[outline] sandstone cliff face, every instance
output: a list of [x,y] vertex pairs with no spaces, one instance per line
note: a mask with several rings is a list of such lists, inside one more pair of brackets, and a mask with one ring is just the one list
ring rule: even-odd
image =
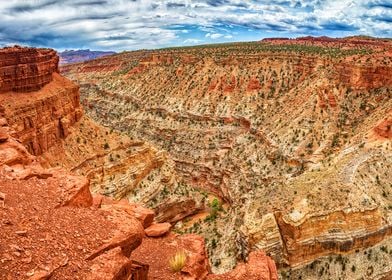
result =
[[0,99],[2,104],[5,109],[5,116],[10,124],[15,130],[14,136],[20,140],[28,149],[33,155],[39,155],[43,153],[69,134],[70,127],[78,121],[82,116],[83,112],[79,102],[79,89],[76,85],[60,76],[60,75],[54,72],[52,82],[43,88],[33,93],[4,93],[0,94]]
[[361,211],[349,210],[337,211],[330,213],[321,213],[312,217],[304,217],[302,221],[298,221],[296,215],[302,215],[298,212],[294,212],[286,217],[278,217],[278,223],[284,242],[288,261],[294,266],[300,265],[306,263],[326,254],[341,253],[348,253],[361,248],[370,247],[378,243],[392,234],[392,225],[384,222],[379,209],[375,208]]
[[[33,155],[40,155],[54,145],[61,139],[66,137],[69,132],[69,128],[79,120],[83,114],[80,105],[80,98],[78,86],[58,75],[58,62],[59,58],[54,50],[14,47],[0,50],[0,93],[0,100],[4,110],[4,114],[9,123],[15,130],[14,136],[20,140],[28,149]],[[21,93],[29,91],[34,93]],[[20,92],[17,95],[13,92]]]
[[28,92],[37,90],[52,81],[52,74],[58,71],[58,66],[59,58],[55,50],[47,49],[24,48],[15,46],[16,47],[0,49],[0,92],[14,91],[17,92]]
[[[360,260],[356,252],[384,242],[390,244],[389,223],[391,198],[387,188],[391,182],[387,175],[392,170],[387,117],[392,106],[390,73],[392,58],[382,50],[391,47],[390,42],[375,43],[359,42],[325,42],[310,43],[305,39],[303,43],[249,43],[180,50],[165,50],[131,53],[66,68],[65,73],[82,84],[82,101],[89,115],[98,121],[139,139],[144,139],[166,151],[175,164],[174,168],[189,186],[206,193],[206,197],[217,196],[222,205],[221,209],[212,207],[213,198],[208,204],[207,215],[190,217],[190,222],[177,223],[175,230],[201,233],[206,237],[213,270],[222,272],[234,266],[236,259],[243,259],[255,248],[263,249],[277,261],[283,274],[287,265],[295,268],[299,279],[309,263],[329,255],[344,254],[352,265]],[[118,70],[106,72],[90,72],[90,67],[103,67],[120,61]],[[337,277],[353,277],[347,270],[336,270],[340,273]],[[379,275],[392,270],[388,264],[380,267]],[[302,220],[294,222],[287,217],[295,219],[300,216]],[[165,60],[166,57],[173,57],[173,62]]]
[[390,66],[379,65],[379,66],[356,65],[351,63],[345,63],[336,66],[338,75],[339,75],[342,82],[355,89],[363,89],[367,90],[375,88],[386,87],[392,87],[392,78],[390,74],[392,71],[392,67]]
[[383,138],[390,139],[392,139],[392,116],[390,116],[381,121],[375,128],[374,126],[374,132],[379,136]]

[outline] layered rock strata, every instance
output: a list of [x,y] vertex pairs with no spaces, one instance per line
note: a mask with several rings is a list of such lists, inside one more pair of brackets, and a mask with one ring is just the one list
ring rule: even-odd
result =
[[[58,62],[59,58],[54,50],[29,48],[14,47],[0,50],[0,101],[4,109],[4,114],[10,125],[15,131],[14,136],[20,140],[28,149],[33,155],[40,155],[68,135],[70,127],[76,123],[83,115],[79,100],[80,98],[78,86],[62,77],[58,73]],[[33,93],[25,93],[33,91]],[[21,92],[16,94],[13,92]]]
[[58,72],[58,66],[59,58],[56,52],[51,49],[45,49],[27,48],[15,46],[15,47],[4,48],[0,50],[0,92],[14,91],[15,92],[27,92],[36,91],[53,80],[53,73]]

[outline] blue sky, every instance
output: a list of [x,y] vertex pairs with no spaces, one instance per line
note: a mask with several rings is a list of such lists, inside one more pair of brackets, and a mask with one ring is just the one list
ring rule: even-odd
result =
[[259,0],[240,1],[236,0],[65,0],[61,1],[47,0],[0,0],[0,46],[16,44],[55,48],[59,50],[87,48],[95,50],[112,50],[116,51],[163,47],[239,41],[253,41],[268,37],[293,37],[310,35],[340,37],[360,34],[381,37],[392,37],[392,0],[279,0],[275,1]]

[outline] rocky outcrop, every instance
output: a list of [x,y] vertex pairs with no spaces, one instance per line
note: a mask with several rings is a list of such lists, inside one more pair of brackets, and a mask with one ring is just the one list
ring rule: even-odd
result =
[[388,118],[390,119],[387,118],[379,123],[373,130],[374,130],[375,134],[379,136],[380,137],[387,139],[392,139],[392,117]]
[[291,266],[298,266],[322,256],[334,253],[348,253],[360,248],[369,247],[378,243],[392,234],[392,225],[384,223],[380,211],[377,209],[368,209],[361,211],[349,210],[316,215],[314,214],[310,217],[306,217],[295,210],[289,215],[277,217],[279,228],[285,245],[286,257]]
[[354,89],[362,89],[366,90],[383,87],[392,87],[392,77],[390,74],[392,71],[392,66],[377,65],[379,66],[356,65],[351,62],[341,63],[343,64],[336,65],[337,74],[339,75],[339,79],[348,86]]
[[166,234],[170,231],[171,227],[171,224],[169,223],[155,223],[157,224],[152,224],[152,225],[145,229],[145,234],[150,237],[158,237],[162,236]]
[[181,270],[181,279],[186,280],[206,279],[208,274],[210,274],[210,268],[207,254],[205,248],[205,242],[203,238],[199,236],[195,235],[185,235],[179,238],[179,245],[184,248],[185,253],[187,254],[187,258],[185,266]]
[[170,201],[163,203],[155,209],[156,216],[155,220],[160,223],[166,222],[167,223],[174,223],[194,214],[201,210],[197,205],[194,199],[189,198],[185,200],[179,201],[174,201],[170,202]]
[[261,87],[259,80],[255,78],[251,78],[248,83],[247,88],[248,91],[258,90],[262,88]]
[[0,50],[0,92],[14,91],[17,92],[29,92],[38,90],[53,80],[53,73],[58,72],[58,64],[59,58],[56,52],[50,49],[25,48],[16,46],[14,47],[4,48]]
[[45,88],[33,93],[20,93],[17,95],[10,93],[6,93],[0,94],[0,101],[6,110],[4,114],[10,125],[15,131],[13,135],[23,143],[32,154],[36,155],[40,155],[59,142],[60,139],[64,139],[69,133],[69,128],[79,120],[83,114],[79,101],[79,91],[78,86],[60,76],[60,75],[54,72],[52,82]]
[[153,55],[149,55],[144,58],[140,60],[140,64],[143,65],[157,65],[161,64],[168,65],[173,64],[174,58],[173,60],[173,56],[169,55],[167,55],[151,54]]
[[[7,126],[2,126],[3,130],[7,139],[0,144],[0,182],[4,206],[1,217],[14,220],[9,225],[13,230],[23,228],[19,235],[32,244],[37,241],[42,231],[48,232],[43,246],[34,245],[29,250],[30,258],[27,263],[36,266],[43,265],[31,260],[31,254],[38,256],[45,254],[45,259],[53,258],[52,263],[45,271],[24,271],[28,268],[22,267],[23,260],[11,258],[11,267],[0,268],[1,275],[10,278],[17,273],[24,272],[33,279],[45,279],[58,274],[63,279],[73,279],[77,276],[86,279],[123,279],[132,275],[139,275],[140,279],[147,279],[148,266],[140,264],[135,265],[129,257],[134,249],[140,245],[144,234],[143,227],[136,217],[121,208],[111,206],[116,204],[107,198],[105,210],[96,209],[92,212],[83,208],[89,209],[93,204],[93,198],[89,189],[89,181],[84,177],[72,175],[61,169],[45,169],[40,166],[35,157],[29,154],[23,146],[11,136],[11,129]],[[52,234],[58,238],[61,234],[57,230],[64,232],[64,226],[70,226],[68,219],[77,219],[73,223],[74,231],[78,232],[77,236],[64,235],[60,242],[67,244],[67,250],[59,249],[57,244],[59,240],[48,237]],[[85,240],[89,236],[93,239],[87,232],[95,229],[91,227],[91,222],[106,223],[106,230],[99,230],[99,234],[105,241],[102,245],[94,244],[95,240]],[[16,222],[28,212],[39,224],[22,223]],[[52,244],[61,251],[65,258],[58,260],[52,255]],[[78,262],[79,268],[58,272],[59,268],[67,267],[68,262]],[[15,204],[18,200],[16,196],[24,196],[24,188],[28,188],[28,198]],[[84,261],[76,250],[91,251]],[[77,242],[83,243],[90,242],[97,247],[82,248]],[[2,235],[1,242],[9,239],[10,234],[7,229],[4,233],[7,237]],[[48,196],[42,197],[41,191],[45,192]],[[16,249],[22,252],[26,249]],[[13,240],[8,242],[22,242]],[[13,267],[18,267],[16,272]]]
[[214,275],[207,278],[213,280],[226,279],[239,279],[260,280],[278,280],[277,269],[272,259],[264,254],[261,250],[250,253],[247,263],[239,263],[236,268],[231,272],[220,275]]
[[[12,48],[5,48],[0,50],[0,92],[5,92],[0,95],[0,101],[4,109],[4,115],[10,125],[14,130],[13,136],[20,140],[30,152],[35,155],[40,155],[54,145],[61,139],[66,137],[69,133],[69,128],[80,119],[83,114],[80,105],[79,99],[80,99],[78,86],[60,76],[57,72],[58,66],[58,57],[55,50],[14,47]],[[30,91],[34,91],[34,93],[21,93],[15,94],[11,91],[25,92]]]

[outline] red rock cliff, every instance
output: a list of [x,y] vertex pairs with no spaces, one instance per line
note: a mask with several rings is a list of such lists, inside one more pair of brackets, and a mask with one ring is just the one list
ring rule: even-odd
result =
[[28,92],[37,90],[52,81],[52,75],[54,72],[58,72],[58,64],[59,58],[55,50],[47,49],[24,48],[15,46],[17,47],[0,49],[0,92],[12,91],[21,92]]
[[5,117],[14,131],[13,136],[22,142],[29,152],[35,155],[39,155],[55,144],[58,139],[65,138],[68,134],[69,127],[79,120],[83,114],[80,105],[80,98],[78,86],[58,74],[58,56],[54,50],[13,47],[0,50],[0,103],[3,108]]

